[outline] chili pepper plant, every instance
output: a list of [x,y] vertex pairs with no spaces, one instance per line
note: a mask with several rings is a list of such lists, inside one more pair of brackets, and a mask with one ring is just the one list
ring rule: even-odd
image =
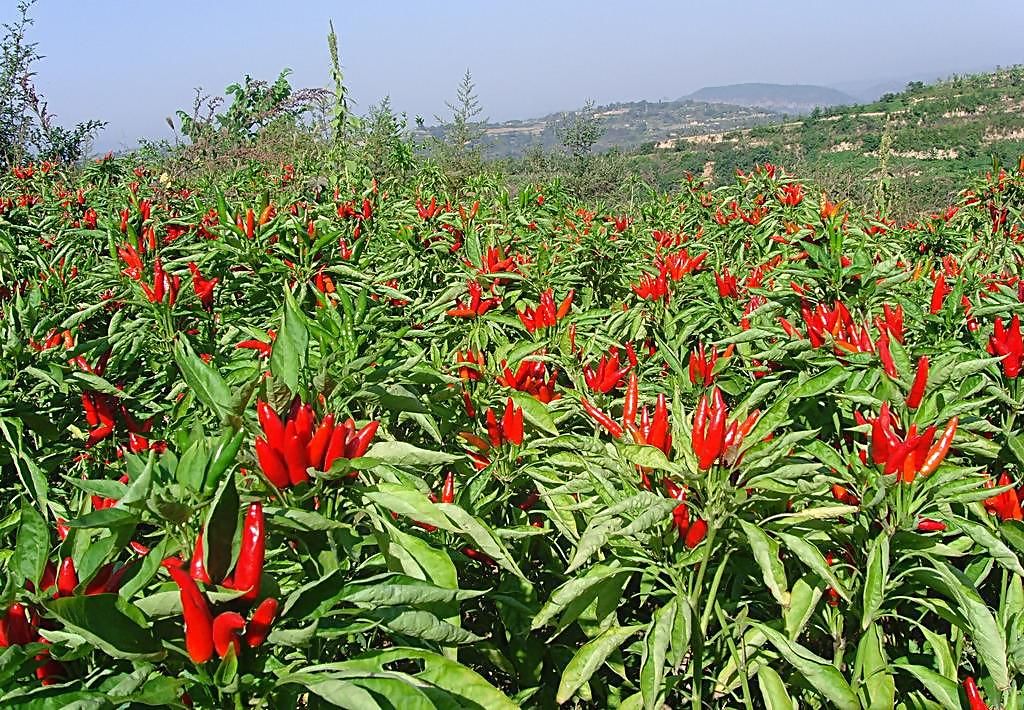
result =
[[781,168],[765,163],[716,188],[689,177],[675,194],[649,194],[617,207],[581,203],[556,183],[509,192],[497,176],[481,175],[456,194],[427,162],[400,176],[377,173],[357,159],[331,175],[315,164],[253,166],[212,180],[169,178],[131,156],[103,158],[80,169],[49,163],[20,166],[0,180],[0,537],[0,706],[13,707],[660,708],[664,707],[1019,708],[1024,654],[1022,359],[1024,171],[999,168],[969,181],[947,210],[903,224],[835,202]]

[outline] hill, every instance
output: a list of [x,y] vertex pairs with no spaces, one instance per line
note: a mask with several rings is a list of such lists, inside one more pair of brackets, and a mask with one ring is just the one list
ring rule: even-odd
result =
[[[593,108],[591,114],[601,119],[602,134],[594,149],[601,151],[613,148],[636,148],[646,143],[650,146],[679,138],[750,127],[781,121],[784,116],[771,110],[682,99],[677,101],[652,102],[648,101],[614,103]],[[559,128],[578,111],[564,111],[550,114],[536,119],[512,120],[500,123],[485,123],[480,126],[484,132],[483,147],[490,158],[521,156],[532,148],[553,149],[560,145]],[[418,130],[416,138],[439,137],[444,133],[442,127],[428,127]]]
[[686,169],[718,181],[756,163],[770,162],[799,170],[836,191],[856,199],[869,199],[881,179],[889,189],[910,198],[899,202],[920,204],[921,209],[944,204],[966,175],[990,169],[993,158],[1013,166],[1024,151],[1024,68],[1019,66],[983,74],[958,76],[929,85],[914,82],[905,91],[887,94],[878,101],[815,111],[806,117],[777,124],[679,138],[659,143],[660,147],[633,157],[633,168],[655,178],[664,188],[679,180]]
[[857,99],[841,91],[829,87],[813,85],[794,85],[763,83],[742,83],[722,86],[705,87],[688,95],[684,99],[714,103],[719,103],[759,108],[775,112],[798,115],[809,113],[816,108],[836,106],[857,103]]

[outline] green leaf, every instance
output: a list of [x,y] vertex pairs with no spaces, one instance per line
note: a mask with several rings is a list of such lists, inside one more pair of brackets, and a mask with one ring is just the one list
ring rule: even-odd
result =
[[867,694],[869,710],[888,710],[895,707],[895,683],[889,668],[883,644],[883,636],[877,624],[872,623],[868,626],[857,647],[856,664],[859,671],[858,675],[862,680]]
[[175,472],[176,478],[179,483],[195,492],[201,492],[203,485],[203,481],[209,454],[204,437],[198,437],[179,459]]
[[795,710],[796,706],[787,691],[786,687],[778,673],[769,666],[763,664],[758,667],[757,673],[758,685],[766,710]]
[[582,576],[574,577],[556,589],[551,595],[548,601],[534,617],[531,624],[531,629],[536,630],[547,624],[556,616],[564,611],[568,605],[585,594],[593,587],[602,581],[608,578],[623,572],[621,567],[598,564],[592,567]]
[[558,432],[555,422],[547,406],[532,396],[518,391],[513,391],[509,393],[516,406],[522,408],[525,420],[537,428],[556,436]]
[[68,527],[75,529],[90,529],[103,528],[108,529],[126,525],[135,525],[138,521],[138,515],[131,510],[119,507],[112,507],[91,512],[67,522]]
[[850,595],[844,584],[837,578],[816,546],[802,538],[786,533],[776,533],[786,546],[806,565],[824,581],[836,590],[845,601],[850,602]]
[[404,605],[411,606],[447,603],[474,598],[486,594],[484,590],[465,590],[445,588],[401,575],[390,575],[386,581],[375,581],[367,580],[365,584],[354,584],[346,586],[342,595],[345,600],[354,604],[366,604],[372,606],[393,606]]
[[880,608],[883,601],[888,576],[889,560],[889,537],[883,533],[876,538],[872,543],[868,558],[867,570],[863,590],[862,630],[866,630],[873,622],[876,614]]
[[779,545],[768,537],[759,526],[740,519],[741,525],[748,539],[753,555],[761,570],[766,585],[776,600],[783,608],[788,608],[790,601],[790,596],[784,567],[779,557]]
[[[160,642],[134,618],[125,613],[127,608],[116,594],[97,594],[99,595],[61,597],[45,603],[47,610],[60,620],[66,628],[81,635],[105,653],[115,658],[131,660],[157,660],[164,656],[165,652]],[[141,613],[136,609],[133,614]]]
[[1024,568],[1016,554],[987,527],[978,523],[958,517],[955,522],[970,538],[987,552],[988,556],[1010,571],[1024,577]]
[[1003,691],[1009,687],[1010,679],[1006,653],[1006,641],[1000,628],[988,607],[964,575],[944,562],[936,561],[934,568],[957,603],[959,611],[968,621],[973,642],[978,655],[986,667],[997,688]]
[[849,377],[849,371],[839,364],[825,371],[788,390],[786,396],[792,400],[821,396],[843,382]]
[[784,660],[791,664],[805,679],[808,684],[829,700],[832,705],[840,710],[860,710],[861,704],[840,671],[834,666],[802,646],[788,639],[777,631],[766,625],[753,622],[753,626],[763,632],[766,637],[776,648]]
[[432,525],[443,530],[452,531],[457,530],[445,515],[438,510],[437,505],[419,491],[395,484],[382,483],[377,486],[377,490],[369,490],[363,494],[366,498],[388,510],[414,521]]
[[406,465],[413,466],[438,466],[452,463],[463,458],[463,456],[419,448],[409,443],[396,441],[378,441],[372,445],[362,459],[382,462],[398,466]]
[[944,677],[933,670],[923,666],[897,663],[892,665],[895,670],[906,671],[917,679],[940,705],[947,710],[960,710],[962,706],[959,691],[959,686],[956,682]]
[[215,369],[204,362],[195,352],[185,336],[179,336],[173,347],[175,360],[189,389],[194,392],[197,398],[214,412],[219,420],[226,420],[230,412],[229,408],[231,394],[227,384]]
[[26,502],[21,506],[20,521],[13,556],[9,564],[10,568],[17,576],[12,581],[20,588],[26,580],[30,580],[36,588],[44,571],[49,554],[50,544],[50,535],[45,519],[34,506]]
[[659,698],[663,696],[661,690],[663,682],[667,653],[671,640],[676,613],[677,599],[673,599],[656,611],[652,622],[648,629],[644,644],[641,665],[640,681],[642,705],[645,710],[657,710]]
[[293,393],[298,392],[300,370],[305,366],[309,335],[305,317],[301,312],[290,289],[284,288],[284,306],[281,326],[271,350],[270,367],[272,374],[283,381]]
[[[297,685],[336,706],[348,710],[383,710],[384,708],[401,707],[392,705],[382,706],[371,693],[351,680],[335,678],[328,675],[299,672],[282,676],[277,681],[277,686]],[[424,695],[421,701],[417,698],[412,700],[411,707],[435,710]],[[423,695],[417,691],[417,695]]]
[[343,575],[340,570],[336,570],[320,579],[310,582],[293,592],[284,603],[281,616],[309,621],[320,617],[332,608],[336,602],[344,596],[346,590],[342,583]]
[[227,476],[219,490],[211,507],[203,529],[203,549],[205,568],[211,579],[215,581],[223,580],[229,572],[232,556],[234,539],[239,519],[240,501],[233,476]]
[[560,681],[556,696],[556,702],[560,704],[567,702],[591,677],[603,664],[610,654],[616,650],[631,636],[646,627],[642,625],[625,626],[614,626],[604,631],[601,635],[585,644],[578,650],[565,668]]
[[457,505],[441,503],[437,505],[447,517],[461,529],[462,534],[469,538],[480,551],[489,556],[502,567],[525,581],[526,578],[514,561],[510,553],[501,541],[486,524]]
[[620,445],[620,450],[627,461],[635,465],[653,469],[669,471],[675,471],[676,467],[672,466],[663,452],[659,449],[653,446],[643,445],[628,444],[624,445]]
[[473,643],[482,640],[481,637],[447,622],[424,610],[393,608],[381,608],[366,612],[369,617],[380,620],[386,627],[394,633],[436,643],[449,645]]

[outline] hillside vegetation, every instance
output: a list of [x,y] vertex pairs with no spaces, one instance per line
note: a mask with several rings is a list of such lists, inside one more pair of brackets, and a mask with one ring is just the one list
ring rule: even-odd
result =
[[[930,85],[912,83],[904,92],[886,95],[877,102],[819,110],[804,118],[775,125],[682,137],[662,143],[660,147],[633,158],[633,167],[655,178],[663,188],[676,184],[687,170],[717,181],[755,163],[780,163],[797,168],[834,191],[878,208],[893,207],[893,203],[929,209],[947,202],[965,176],[991,168],[993,157],[1004,164],[1013,162],[1024,149],[1024,68],[1015,67],[984,74],[957,77]],[[891,196],[889,204],[877,204],[881,191]]]

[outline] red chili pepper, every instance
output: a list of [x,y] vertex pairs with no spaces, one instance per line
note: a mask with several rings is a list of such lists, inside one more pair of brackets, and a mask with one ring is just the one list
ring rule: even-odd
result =
[[194,581],[185,570],[171,566],[167,570],[179,587],[183,611],[186,649],[192,661],[198,664],[204,663],[212,657],[214,651],[212,631],[213,619],[206,599]]
[[329,470],[333,464],[335,460],[341,457],[345,457],[346,449],[345,451],[346,444],[352,436],[355,430],[355,421],[350,418],[342,424],[334,428],[325,454],[323,463],[325,471]]
[[838,502],[848,505],[856,506],[860,504],[860,499],[848,491],[845,487],[838,484],[833,484],[831,489],[834,499]]
[[925,356],[921,356],[918,362],[917,371],[911,388],[906,400],[907,407],[914,410],[920,406],[925,390],[927,383],[929,368],[929,359]]
[[29,619],[26,607],[19,603],[13,603],[8,609],[6,615],[3,619],[3,626],[6,643],[0,643],[1,646],[14,645],[24,645],[30,643],[35,635]]
[[56,580],[56,584],[57,590],[55,596],[60,597],[68,596],[72,595],[79,582],[73,559],[70,557],[65,557],[61,562],[58,569]]
[[243,639],[250,648],[257,648],[262,644],[268,635],[278,609],[278,601],[274,598],[268,597],[259,604],[254,611],[244,633]]
[[219,657],[224,658],[228,653],[229,649],[233,647],[236,657],[241,653],[241,640],[239,632],[245,627],[245,620],[239,613],[232,611],[226,611],[218,615],[213,621],[212,628],[213,645]]
[[190,575],[194,580],[211,585],[212,581],[205,568],[204,557],[203,537],[201,531],[197,536],[190,567]]
[[305,446],[302,440],[295,432],[294,422],[290,422],[286,428],[286,439],[284,449],[284,460],[287,468],[290,485],[298,485],[309,480],[306,470],[310,464]]
[[1009,378],[1015,378],[1019,375],[1024,357],[1024,340],[1022,336],[1019,315],[1014,315],[1008,327],[1004,327],[1001,318],[996,318],[994,325],[994,331],[987,345],[987,350],[990,354],[1003,357],[1002,364],[1005,376]]
[[699,518],[692,522],[684,538],[684,543],[687,548],[692,549],[696,547],[705,539],[708,528],[707,522]]
[[497,563],[489,556],[471,547],[466,547],[462,549],[463,554],[472,559],[482,562],[491,566],[497,566]]
[[891,354],[889,337],[887,333],[883,332],[879,337],[877,341],[876,348],[885,373],[890,377],[894,379],[898,377],[898,372]]
[[715,388],[712,393],[712,403],[709,408],[703,396],[705,415],[704,419],[698,419],[695,415],[694,424],[694,432],[700,430],[700,448],[694,451],[698,457],[698,469],[703,470],[708,470],[722,453],[724,440],[727,411],[719,389]]
[[494,411],[490,408],[488,408],[485,415],[487,431],[489,440],[492,447],[498,447],[503,443],[501,429]]
[[351,459],[358,458],[364,455],[368,449],[371,442],[379,427],[379,421],[371,421],[356,433],[351,440],[346,446],[346,458]]
[[645,434],[646,443],[660,449],[668,456],[670,452],[671,442],[671,438],[668,433],[669,425],[666,399],[664,394],[659,393],[651,423],[650,428]]
[[267,441],[274,450],[281,450],[284,446],[285,425],[276,412],[268,403],[260,401],[257,405],[257,409],[258,419]]
[[325,456],[334,430],[334,418],[333,414],[327,414],[323,419],[309,443],[307,447],[307,456],[312,465],[315,469],[323,471],[328,469],[324,465]]
[[623,409],[623,424],[631,423],[635,423],[638,404],[638,377],[635,370],[630,373],[630,378],[627,387]]
[[448,472],[445,479],[442,487],[441,500],[442,503],[454,503],[454,476],[453,472]]
[[244,601],[252,602],[258,597],[265,554],[265,533],[263,512],[261,502],[250,503],[243,525],[241,540],[238,559],[234,570],[233,587],[239,590],[248,590],[241,597]]
[[963,684],[964,689],[968,702],[969,710],[989,710],[989,708],[982,698],[979,690],[973,677],[968,676],[964,679]]
[[501,423],[502,438],[517,446],[522,444],[523,440],[523,412],[522,408],[514,406],[513,400],[510,396],[507,400]]
[[946,524],[940,521],[924,518],[919,521],[916,528],[920,532],[941,532],[946,530],[947,528]]
[[930,314],[938,314],[942,309],[946,295],[949,293],[944,277],[941,273],[937,273],[935,277],[933,289],[930,304]]
[[555,320],[558,321],[562,320],[568,312],[572,303],[574,295],[574,289],[570,289],[567,295],[558,308],[555,316]]
[[586,412],[594,421],[605,429],[610,434],[615,438],[621,438],[623,431],[622,427],[601,410],[591,403],[585,398],[581,398],[581,404]]
[[958,417],[953,417],[947,424],[942,434],[939,439],[929,450],[920,468],[920,475],[925,476],[929,475],[935,471],[942,462],[947,454],[956,432],[958,421]]

